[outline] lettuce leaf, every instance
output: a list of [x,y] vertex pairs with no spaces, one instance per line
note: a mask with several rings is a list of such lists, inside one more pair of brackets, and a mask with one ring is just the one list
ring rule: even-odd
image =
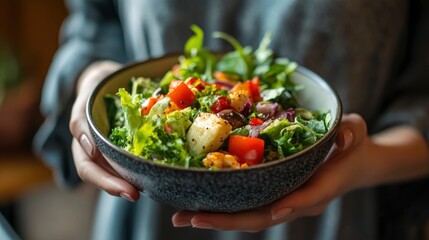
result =
[[166,123],[172,130],[172,131],[177,133],[180,137],[184,138],[186,137],[186,133],[188,129],[191,125],[193,121],[198,114],[197,110],[190,107],[188,107],[184,109],[179,111],[174,111],[166,115]]
[[124,126],[127,131],[129,139],[130,137],[131,139],[137,129],[139,128],[142,123],[142,121],[140,109],[141,105],[140,103],[140,99],[134,98],[123,88],[120,88],[117,94],[120,98],[124,116]]
[[165,124],[166,120],[163,115],[164,110],[168,107],[170,100],[169,98],[164,98],[156,103],[152,108],[148,115],[143,118],[144,120],[143,124],[138,128],[134,135],[131,152],[136,155],[148,159],[152,159],[158,162],[189,167],[189,164],[191,157],[188,153],[186,143],[177,132],[175,132],[168,134],[165,131]]

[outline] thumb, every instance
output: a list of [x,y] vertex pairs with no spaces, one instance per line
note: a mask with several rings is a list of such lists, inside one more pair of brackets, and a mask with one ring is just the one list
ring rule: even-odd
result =
[[75,101],[73,105],[70,119],[69,126],[70,131],[74,138],[77,139],[82,148],[84,149],[87,155],[91,157],[95,157],[97,153],[94,142],[90,136],[89,129],[88,125],[86,121],[86,114],[85,109],[88,98],[92,91],[95,87],[105,76],[118,69],[121,66],[117,63],[109,61],[103,61],[99,62],[96,62],[87,67],[78,80],[76,88],[76,97]]
[[347,114],[343,115],[338,134],[335,140],[335,144],[329,155],[331,158],[341,152],[347,151],[347,150],[352,148],[357,145],[358,145],[364,140],[367,135],[367,126],[365,120],[359,114],[353,113],[351,114]]

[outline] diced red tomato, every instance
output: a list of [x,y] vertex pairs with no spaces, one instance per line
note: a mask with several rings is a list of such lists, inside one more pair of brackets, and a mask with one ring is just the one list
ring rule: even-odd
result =
[[258,77],[254,77],[252,80],[248,81],[249,89],[249,90],[251,94],[252,101],[255,103],[261,101],[262,99],[260,95],[260,88],[259,79]]
[[192,90],[195,89],[200,92],[203,91],[208,84],[201,79],[193,77],[189,77],[189,78],[185,80],[186,85]]
[[232,108],[230,102],[230,101],[227,97],[223,96],[220,97],[216,100],[218,101],[215,101],[211,108],[212,113],[217,113],[221,111],[226,109],[230,109]]
[[263,120],[259,118],[251,118],[249,124],[251,126],[258,126],[264,123],[264,120]]
[[191,86],[196,83],[200,81],[201,79],[194,77],[188,77],[185,81],[185,83],[189,86]]
[[180,80],[172,80],[169,85],[169,92],[170,92],[178,86],[182,81]]
[[217,90],[223,90],[221,89],[229,90],[229,88],[225,87],[221,84],[217,83],[214,83],[214,85],[215,85]]
[[261,101],[262,99],[260,95],[260,89],[259,82],[259,78],[255,77],[254,79],[240,83],[238,83],[232,88],[230,92],[234,92],[242,90],[248,91],[249,93],[250,100],[254,103]]
[[264,155],[264,140],[258,138],[248,137],[236,135],[233,135],[229,137],[228,148],[229,153],[238,157],[240,163],[245,163],[249,165],[255,165],[261,163],[263,159]]
[[142,104],[141,113],[142,117],[144,115],[150,114],[149,113],[151,109],[154,105],[159,99],[159,97],[151,97],[147,99],[146,99],[144,103]]
[[195,95],[194,94],[184,82],[180,81],[180,82],[175,88],[170,91],[167,95],[180,109],[183,109],[187,107],[192,104],[195,99]]

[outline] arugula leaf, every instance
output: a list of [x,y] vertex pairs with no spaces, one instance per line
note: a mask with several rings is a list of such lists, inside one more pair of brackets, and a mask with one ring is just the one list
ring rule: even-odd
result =
[[185,57],[183,56],[179,58],[180,64],[179,71],[178,69],[180,80],[185,80],[190,77],[201,78],[202,78],[202,76],[206,70],[206,64],[205,59],[200,56],[189,57]]
[[290,122],[286,119],[281,119],[283,120],[276,119],[267,127],[260,132],[260,136],[263,137],[267,137],[267,139],[276,139],[280,138],[282,134],[284,129],[286,129],[289,125],[290,127],[292,123]]
[[195,52],[201,49],[203,46],[204,37],[204,33],[201,28],[196,25],[191,25],[191,28],[194,33],[194,35],[189,38],[185,45],[184,51],[186,55],[191,56],[195,56]]
[[254,54],[255,60],[255,64],[256,66],[253,72],[254,77],[255,76],[260,76],[264,73],[268,71],[273,60],[273,52],[269,47],[270,42],[271,44],[271,40],[272,34],[268,31],[264,36],[260,43],[259,47],[255,50]]
[[225,40],[231,44],[240,55],[244,54],[243,48],[241,45],[235,38],[228,34],[223,32],[215,32],[211,35],[215,38],[220,38]]
[[272,89],[280,87],[284,87],[290,91],[296,91],[302,88],[302,87],[298,85],[291,80],[291,76],[297,67],[296,63],[284,58],[276,58],[274,63],[270,65],[269,70],[262,74],[261,79],[261,89]]
[[296,142],[294,136],[297,129],[297,125],[288,121],[287,119],[280,120],[276,119],[266,128],[260,132],[260,137],[266,140],[271,143],[271,144],[279,154],[281,157],[286,156],[292,154],[301,150],[302,149],[302,145]]
[[322,137],[327,131],[327,130],[325,127],[324,121],[322,120],[313,119],[307,120],[302,119],[300,116],[296,116],[295,121],[295,123],[301,126],[304,130],[312,135],[316,140]]
[[253,70],[255,66],[254,58],[252,53],[252,49],[249,47],[243,48],[237,40],[233,37],[225,33],[221,32],[214,32],[212,37],[223,39],[230,43],[235,49],[235,51],[225,54],[218,63],[217,68],[220,71],[228,73],[231,72],[241,75],[241,80],[246,80],[251,79]]
[[264,101],[276,102],[278,103],[285,109],[292,107],[296,107],[297,105],[297,101],[295,96],[293,92],[290,91],[283,87],[277,87],[279,88],[271,89],[266,89],[261,92],[261,95]]
[[295,122],[290,122],[286,119],[281,120],[275,119],[268,127],[261,131],[259,136],[264,139],[271,143],[275,149],[276,149],[280,156],[286,156],[298,152],[314,143],[324,135],[327,131],[323,120],[318,120],[314,118],[309,120],[303,120],[300,116],[296,116]]
[[192,25],[191,28],[194,33],[194,35],[187,40],[184,51],[186,56],[182,56],[179,60],[180,63],[179,74],[182,80],[184,80],[190,77],[194,77],[201,78],[205,81],[211,82],[213,79],[213,73],[214,67],[216,63],[216,59],[210,52],[203,48],[204,38],[204,34],[200,27],[196,25]]
[[323,120],[325,127],[326,131],[327,130],[330,128],[332,119],[332,116],[330,112],[326,112],[322,113],[319,111],[314,111],[312,114],[313,117],[319,120]]
[[280,156],[284,157],[295,153],[301,151],[303,147],[302,146],[301,144],[295,141],[293,137],[295,134],[296,127],[292,129],[294,130],[286,131],[278,138],[274,140],[276,147],[277,145],[277,150]]

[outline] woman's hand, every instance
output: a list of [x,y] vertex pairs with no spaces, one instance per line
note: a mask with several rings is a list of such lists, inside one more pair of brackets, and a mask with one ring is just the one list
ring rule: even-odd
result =
[[139,191],[132,185],[126,181],[115,172],[102,156],[96,147],[89,131],[89,127],[87,123],[85,109],[87,100],[91,92],[98,83],[106,76],[120,67],[118,63],[107,61],[97,62],[89,66],[82,74],[78,81],[76,89],[76,99],[73,106],[70,123],[70,130],[73,136],[72,149],[75,164],[78,174],[83,181],[93,184],[112,195],[119,196],[131,201],[136,201],[139,197]]
[[224,230],[234,230],[250,232],[257,232],[282,222],[293,220],[300,217],[319,215],[324,211],[329,202],[336,197],[358,188],[367,187],[383,183],[419,177],[429,173],[429,153],[427,145],[419,133],[409,127],[401,126],[386,131],[370,138],[367,134],[366,124],[362,117],[356,114],[344,115],[336,141],[326,161],[310,179],[297,190],[269,206],[233,214],[219,213],[201,213],[186,211],[181,211],[175,214],[172,219],[173,225],[177,227],[191,226],[197,228]]

